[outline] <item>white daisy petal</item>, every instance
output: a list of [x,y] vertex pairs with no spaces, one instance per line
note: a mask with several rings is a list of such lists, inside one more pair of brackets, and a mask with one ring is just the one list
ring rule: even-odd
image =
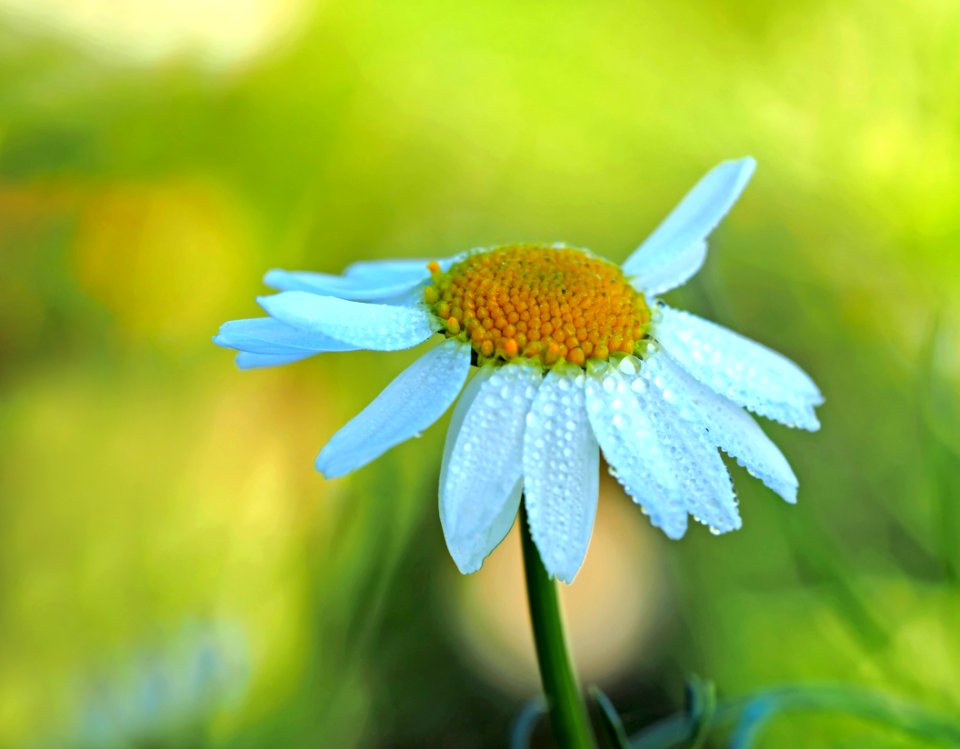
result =
[[431,426],[447,410],[463,387],[470,367],[471,350],[468,344],[451,338],[421,357],[389,384],[372,403],[334,435],[318,456],[315,466],[328,478],[342,476],[367,464],[395,446],[407,440]]
[[239,352],[235,359],[237,366],[242,369],[249,369],[260,368],[284,365],[298,361],[312,356],[316,352],[304,351],[305,352],[286,354],[262,354],[246,352]]
[[624,375],[607,362],[592,362],[585,386],[587,411],[594,433],[609,464],[611,474],[619,481],[626,491],[643,509],[654,525],[660,528],[671,538],[677,539],[683,536],[687,527],[687,512],[678,483],[670,470],[654,471],[652,466],[669,466],[668,461],[649,416],[641,407]]
[[[696,274],[703,265],[706,259],[708,248],[706,240],[698,240],[683,248],[664,247],[657,258],[651,251],[648,256],[650,267],[635,271],[625,272],[632,286],[650,297],[662,294],[682,285]],[[672,256],[668,259],[661,257],[669,251]],[[634,268],[639,264],[634,262]]]
[[378,303],[390,306],[394,306],[405,307],[417,310],[423,310],[425,305],[424,292],[424,287],[419,285],[414,287],[396,295],[380,299]]
[[788,502],[796,502],[798,481],[782,452],[764,433],[755,420],[740,407],[698,382],[664,353],[658,351],[644,360],[643,366],[655,380],[662,382],[665,396],[674,404],[678,415],[700,426],[712,443],[734,458],[753,475]]
[[465,418],[483,383],[487,381],[493,374],[497,372],[497,368],[490,366],[479,367],[474,376],[465,386],[455,406],[448,428],[442,458],[439,483],[441,491],[446,481],[445,477],[450,463],[450,459]]
[[[706,524],[717,534],[741,528],[741,522],[730,476],[716,448],[699,426],[692,425],[679,416],[673,404],[674,396],[647,366],[641,366],[639,375],[630,384],[640,404],[652,422],[667,459],[665,463],[651,463],[650,469],[661,477],[661,483],[668,484],[667,473],[677,481],[688,510],[697,520]],[[629,357],[625,360],[635,365],[635,360]]]
[[599,466],[599,450],[585,409],[584,372],[554,368],[545,377],[528,415],[523,447],[524,497],[532,536],[548,574],[568,583],[572,582],[584,559],[592,532],[598,496]]
[[522,482],[522,465],[519,456],[522,449],[526,416],[542,378],[538,369],[529,365],[512,364],[497,368],[483,367],[466,388],[454,412],[447,438],[440,478],[440,518],[449,550],[461,572],[468,573],[478,570],[484,559],[499,543],[510,529],[518,509]]
[[299,291],[289,291],[257,299],[262,307],[274,318],[303,331],[319,333],[359,348],[384,351],[410,348],[430,338],[437,329],[435,322],[425,309],[417,307],[402,307],[379,304],[356,302]]
[[346,268],[344,275],[353,279],[364,279],[368,281],[386,284],[404,281],[423,281],[429,278],[430,273],[427,267],[430,262],[437,262],[441,270],[446,271],[456,262],[464,257],[468,253],[461,253],[455,256],[446,258],[363,261],[354,263]]
[[351,279],[386,285],[401,282],[418,282],[428,279],[430,274],[427,267],[431,260],[423,257],[423,259],[411,259],[356,262],[347,267],[343,275]]
[[736,202],[755,170],[755,159],[747,158],[721,163],[702,178],[669,215],[623,264],[623,270],[637,288],[650,295],[660,294],[683,284],[699,270],[706,256],[706,238]]
[[660,302],[653,334],[669,355],[697,380],[735,403],[761,415],[794,427],[815,430],[820,427],[813,407],[824,401],[815,384],[798,366],[782,355],[725,328],[688,313],[671,309]]
[[230,321],[222,325],[217,336],[212,339],[217,345],[251,353],[276,355],[299,354],[309,355],[313,353],[356,350],[357,347],[343,343],[323,334],[302,331],[268,317]]
[[383,301],[409,292],[424,280],[428,273],[424,267],[422,276],[410,279],[401,278],[392,280],[388,278],[347,277],[306,271],[290,271],[275,269],[268,272],[264,278],[264,283],[273,288],[284,291],[303,291],[326,296],[332,296],[355,301]]

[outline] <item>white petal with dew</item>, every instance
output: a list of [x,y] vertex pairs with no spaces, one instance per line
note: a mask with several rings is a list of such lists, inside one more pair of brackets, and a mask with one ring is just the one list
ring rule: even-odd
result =
[[650,295],[660,294],[682,285],[700,269],[706,256],[707,249],[706,238],[733,206],[755,170],[755,159],[748,157],[742,159],[723,162],[706,174],[687,194],[667,217],[627,260],[623,265],[623,270],[637,288]]
[[376,399],[334,435],[318,456],[315,466],[328,478],[342,476],[367,464],[380,456],[388,450],[427,429],[447,410],[463,387],[470,367],[471,350],[468,344],[451,339],[433,349],[417,360],[384,389]]
[[408,281],[419,282],[427,279],[431,276],[427,267],[430,262],[436,261],[442,271],[446,271],[467,253],[461,253],[453,257],[426,259],[406,259],[356,262],[346,268],[344,275],[352,279],[363,279],[367,281],[386,284]]
[[719,394],[756,413],[793,427],[815,430],[820,427],[813,407],[823,402],[822,395],[808,375],[790,360],[766,347],[725,328],[686,312],[672,309],[660,303],[655,316],[652,334],[668,354],[697,380]]
[[480,568],[484,559],[500,542],[509,530],[518,509],[522,482],[521,455],[526,416],[542,378],[540,370],[530,365],[512,364],[496,368],[482,367],[466,389],[455,410],[447,437],[440,477],[440,517],[449,551],[461,572],[470,573]]
[[741,523],[731,479],[717,449],[698,426],[692,425],[681,416],[673,405],[673,395],[652,374],[646,366],[641,367],[638,375],[633,375],[640,363],[633,357],[626,357],[620,365],[621,371],[627,372],[634,392],[641,407],[651,420],[665,456],[664,463],[650,463],[650,469],[659,476],[664,484],[668,484],[667,473],[679,484],[679,491],[688,510],[697,520],[708,525],[715,534],[741,528]]
[[315,354],[317,352],[305,351],[300,353],[290,354],[262,354],[246,352],[240,352],[235,356],[236,365],[242,369],[248,369],[261,368],[284,365],[305,359]]
[[372,261],[361,261],[348,266],[344,272],[345,276],[352,279],[384,284],[403,282],[417,282],[425,280],[430,276],[427,266],[432,260],[424,258],[422,259],[411,259]]
[[301,291],[355,301],[384,301],[409,292],[425,280],[427,273],[425,267],[423,277],[395,280],[387,278],[348,277],[305,271],[270,270],[264,277],[264,283],[273,288],[284,291]]
[[223,347],[258,354],[287,355],[356,350],[356,346],[349,345],[320,333],[302,331],[269,317],[229,321],[222,325],[217,336],[213,338],[214,343]]
[[644,359],[643,366],[655,383],[661,383],[665,396],[674,406],[678,414],[703,430],[711,442],[732,457],[752,475],[758,478],[787,502],[796,503],[798,481],[788,462],[780,450],[767,436],[753,418],[740,407],[698,382],[662,351],[658,351]]
[[[587,411],[595,435],[610,467],[611,474],[619,481],[626,491],[643,509],[654,525],[662,529],[669,537],[677,539],[683,536],[687,527],[687,509],[679,485],[672,472],[649,415],[642,409],[626,377],[608,362],[592,362],[585,385]],[[665,470],[654,471],[655,466],[665,467]]]
[[583,371],[558,367],[547,373],[528,414],[523,447],[524,499],[532,536],[548,574],[568,583],[572,582],[584,560],[594,524],[598,494],[599,470],[599,449],[591,428],[585,405],[584,383],[585,377]]
[[401,307],[388,305],[356,302],[299,291],[289,291],[257,299],[262,307],[273,317],[300,330],[319,333],[360,348],[383,351],[410,348],[428,339],[437,329],[432,318],[425,309],[417,307]]

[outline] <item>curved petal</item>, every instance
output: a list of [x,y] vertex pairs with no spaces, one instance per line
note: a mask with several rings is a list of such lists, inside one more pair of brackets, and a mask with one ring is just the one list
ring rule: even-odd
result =
[[386,285],[401,282],[417,282],[425,280],[430,276],[427,266],[432,261],[427,258],[417,259],[385,260],[377,261],[361,261],[352,264],[345,269],[344,274],[347,278]]
[[438,346],[417,360],[384,389],[376,399],[334,435],[318,456],[315,466],[328,478],[339,477],[368,464],[391,448],[409,439],[432,425],[447,410],[461,390],[469,372],[471,348],[468,344],[452,339]]
[[314,355],[316,352],[305,351],[305,352],[286,354],[262,354],[246,352],[239,352],[235,358],[237,366],[242,369],[250,369],[284,365],[290,363],[296,362]]
[[798,481],[787,460],[779,449],[765,434],[753,418],[740,407],[701,384],[674,362],[664,352],[656,352],[644,360],[643,367],[648,370],[655,383],[660,383],[664,399],[671,403],[679,415],[701,428],[713,444],[737,460],[740,465],[788,502],[796,503]]
[[593,431],[610,466],[610,473],[619,481],[626,491],[643,509],[654,525],[660,528],[671,538],[677,539],[683,536],[687,527],[687,510],[678,484],[671,470],[654,471],[653,466],[669,466],[669,460],[662,447],[650,417],[641,407],[631,388],[628,380],[609,362],[594,362],[591,366],[585,385],[587,411]]
[[585,405],[584,375],[581,370],[553,368],[546,376],[530,409],[523,444],[524,499],[532,536],[548,574],[568,583],[572,582],[583,562],[592,533],[598,496],[599,468],[599,448],[591,429]]
[[483,367],[469,384],[455,410],[448,434],[441,471],[439,496],[441,523],[449,550],[460,571],[466,574],[478,570],[484,559],[500,542],[511,527],[519,505],[522,482],[521,453],[526,416],[541,380],[540,370],[528,365],[508,365],[497,368]]
[[358,279],[362,278],[371,281],[388,282],[410,281],[414,280],[421,281],[429,278],[428,264],[435,261],[444,272],[468,253],[460,253],[456,256],[445,258],[435,258],[365,261],[356,262],[347,267],[344,272],[345,276]]
[[705,260],[707,248],[706,238],[732,207],[746,186],[755,169],[755,160],[750,157],[737,160],[722,162],[703,177],[668,216],[626,261],[623,265],[623,270],[637,288],[650,295],[660,294],[683,284],[699,270]]
[[303,331],[322,334],[358,348],[383,351],[410,348],[430,338],[437,329],[429,313],[420,308],[356,302],[299,291],[289,291],[257,299],[262,307],[274,318]]
[[759,414],[788,425],[814,431],[820,427],[813,407],[824,402],[819,390],[807,374],[786,357],[725,328],[688,313],[672,309],[660,302],[658,318],[653,326],[653,335],[668,354],[698,381],[739,405]]
[[[650,469],[660,476],[663,483],[668,483],[667,473],[677,482],[688,511],[700,522],[707,524],[713,533],[721,533],[737,529],[742,525],[730,476],[716,448],[702,430],[683,419],[672,405],[650,368],[642,365],[638,376],[632,376],[631,387],[642,409],[648,414],[667,459],[665,463],[650,462]],[[632,372],[640,365],[634,357],[627,357],[620,364],[621,371]]]
[[301,291],[355,301],[382,301],[396,297],[410,291],[429,277],[425,266],[421,275],[409,279],[398,274],[396,278],[386,276],[369,278],[364,276],[348,277],[305,271],[289,271],[277,269],[268,271],[264,278],[264,284],[282,291]]
[[284,355],[302,354],[308,355],[313,353],[356,350],[356,346],[343,343],[323,334],[301,331],[272,318],[267,317],[229,321],[221,326],[218,335],[213,338],[213,342],[220,346],[257,354]]

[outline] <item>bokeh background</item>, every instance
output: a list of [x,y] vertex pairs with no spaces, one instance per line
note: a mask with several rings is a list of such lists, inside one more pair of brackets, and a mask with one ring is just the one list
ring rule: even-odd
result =
[[[526,701],[537,693],[515,535],[472,578],[459,577],[442,544],[435,491],[444,423],[350,478],[325,483],[311,460],[332,434],[417,354],[333,354],[277,370],[242,372],[209,339],[226,319],[254,316],[263,273],[271,266],[337,272],[354,259],[435,256],[510,240],[564,240],[622,261],[703,172],[724,158],[753,154],[760,164],[752,185],[714,237],[704,272],[670,300],[784,351],[813,374],[826,394],[822,432],[812,435],[768,425],[801,479],[800,503],[793,508],[735,469],[745,529],[717,539],[700,526],[671,543],[607,480],[588,561],[566,600],[580,672],[607,692],[632,732],[682,708],[684,681],[698,673],[730,698],[783,684],[838,683],[868,687],[947,715],[960,713],[960,433],[957,398],[960,371],[960,6],[952,0],[741,2],[354,2],[291,0],[0,0],[0,747],[502,747]],[[757,746],[924,747],[917,735],[838,712],[779,718]]]

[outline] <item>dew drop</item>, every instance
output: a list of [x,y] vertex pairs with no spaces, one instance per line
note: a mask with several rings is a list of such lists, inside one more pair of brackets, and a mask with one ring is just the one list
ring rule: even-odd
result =
[[627,375],[635,375],[639,370],[634,360],[630,357],[625,357],[620,363],[618,368],[623,373]]

